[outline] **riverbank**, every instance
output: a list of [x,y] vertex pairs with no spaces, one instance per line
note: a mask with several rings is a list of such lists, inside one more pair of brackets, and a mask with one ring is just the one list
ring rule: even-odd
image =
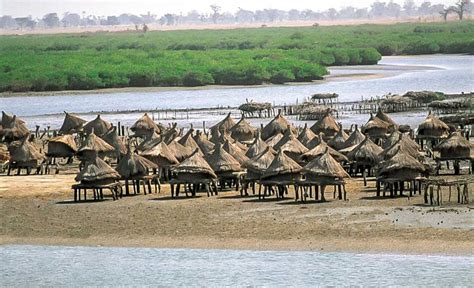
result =
[[474,210],[465,206],[450,205],[443,208],[424,207],[422,197],[387,199],[375,199],[374,183],[370,183],[370,188],[364,188],[361,180],[350,180],[347,186],[349,202],[332,200],[332,193],[327,193],[328,202],[295,203],[291,190],[287,200],[277,202],[272,199],[260,201],[254,196],[241,198],[238,192],[222,192],[216,197],[207,198],[204,193],[193,199],[170,199],[169,185],[163,185],[161,194],[132,196],[118,201],[107,200],[102,202],[75,204],[71,202],[72,194],[70,186],[74,181],[74,174],[63,175],[24,176],[0,178],[0,217],[0,244],[23,244],[138,247],[273,250],[337,251],[381,253],[474,255]]

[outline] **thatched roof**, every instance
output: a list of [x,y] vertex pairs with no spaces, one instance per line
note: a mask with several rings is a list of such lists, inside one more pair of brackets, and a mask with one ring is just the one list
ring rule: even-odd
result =
[[65,113],[65,117],[63,121],[63,123],[60,129],[59,128],[59,133],[64,134],[69,134],[76,133],[82,130],[84,125],[87,121],[73,114],[67,112],[63,112]]
[[252,158],[264,151],[267,147],[269,147],[267,143],[261,138],[261,134],[259,133],[258,133],[254,140],[252,144],[249,148],[245,154],[247,157]]
[[433,150],[440,151],[443,157],[447,157],[446,156],[455,158],[460,156],[465,157],[470,157],[474,160],[474,144],[462,136],[460,132],[457,131],[452,133],[448,138],[440,142]]
[[118,128],[114,127],[111,129],[105,134],[101,137],[104,140],[110,145],[115,148],[115,152],[119,155],[116,156],[124,155],[127,154],[127,148],[124,143],[122,138],[119,137],[116,130]]
[[175,154],[168,148],[167,144],[162,141],[157,144],[151,148],[142,152],[141,155],[146,158],[160,166],[167,167],[173,166],[178,164],[179,162],[175,156]]
[[271,137],[265,141],[268,146],[273,147],[285,136],[281,133],[279,133]]
[[168,147],[171,152],[179,162],[181,162],[187,158],[192,155],[193,151],[191,148],[182,145],[177,141],[173,140],[167,144]]
[[307,123],[305,123],[305,125],[298,136],[298,140],[304,145],[308,148],[309,148],[309,144],[316,136],[316,134],[309,129],[307,125]]
[[222,144],[218,144],[211,155],[206,156],[205,158],[215,173],[237,172],[242,170],[240,164],[233,156],[223,149]]
[[311,99],[315,100],[322,99],[334,99],[339,97],[339,95],[335,93],[317,93],[312,95]]
[[[411,156],[407,154],[399,152],[395,154],[395,156],[386,161],[383,161],[380,165],[378,173],[381,176],[403,170],[411,171],[415,171],[422,172],[426,171],[426,167],[417,160]],[[408,173],[406,173],[406,177],[410,177]]]
[[314,124],[310,129],[316,134],[323,133],[327,136],[331,136],[337,133],[340,129],[339,125],[330,113],[329,109],[325,115]]
[[24,121],[20,119],[15,115],[11,116],[3,112],[2,123],[0,131],[0,138],[3,137],[9,141],[21,139],[28,136],[30,133]]
[[242,115],[242,118],[230,129],[231,137],[236,140],[241,142],[245,142],[247,143],[252,142],[256,134],[258,129],[254,127],[245,119],[244,115]]
[[262,178],[266,178],[271,177],[278,176],[286,174],[295,174],[301,172],[302,168],[299,164],[288,156],[280,149],[270,165],[264,173]]
[[16,115],[11,115],[3,111],[2,112],[2,119],[0,125],[6,127],[12,122],[16,119],[16,121],[21,122],[19,123],[25,124],[25,122],[21,119],[15,116]]
[[343,149],[357,145],[361,143],[365,140],[366,137],[365,136],[359,129],[357,125],[355,126],[355,130],[351,133],[346,141],[343,146],[344,147]]
[[401,105],[410,103],[412,100],[409,98],[398,95],[394,95],[394,96],[389,97],[381,101],[381,105],[387,106],[390,105]]
[[236,124],[232,117],[230,111],[227,116],[222,120],[210,128],[212,130],[216,130],[222,133],[223,132],[229,132],[230,129]]
[[328,148],[326,151],[322,153],[315,158],[303,167],[303,173],[321,177],[346,178],[350,178],[349,174],[345,171],[343,167],[332,157]]
[[10,157],[10,152],[9,154],[8,148],[5,144],[1,143],[0,144],[0,164],[9,161]]
[[173,123],[173,125],[168,129],[164,131],[160,134],[162,139],[168,144],[173,140],[179,135],[180,135],[181,130],[177,127],[177,123]]
[[336,159],[339,162],[344,162],[342,161],[349,162],[348,158],[341,153],[330,147],[328,145],[322,138],[321,136],[316,136],[314,141],[315,145],[314,147],[302,155],[301,158],[304,161],[310,161],[320,155],[324,153],[328,150],[332,157]]
[[285,134],[279,142],[275,145],[272,147],[276,150],[281,150],[291,157],[295,160],[297,159],[306,152],[308,151],[308,148],[301,143],[292,132],[289,128],[285,133]]
[[448,136],[449,130],[449,128],[447,124],[442,121],[430,112],[426,119],[419,125],[418,130],[418,135],[428,136],[439,137],[444,137]]
[[128,150],[125,156],[121,158],[117,165],[116,169],[119,174],[124,178],[129,178],[135,176],[142,176],[147,175],[150,169],[157,169],[158,165],[151,161],[139,155]]
[[106,133],[112,128],[112,124],[101,118],[100,113],[95,119],[89,122],[83,126],[83,131],[88,134],[91,134],[92,132],[96,135],[100,136],[105,134]]
[[390,117],[379,108],[376,115],[374,116],[385,122],[389,124],[390,125],[397,126],[397,123]]
[[191,156],[186,159],[173,169],[177,174],[204,174],[208,175],[213,178],[218,178],[214,172],[211,167],[202,156],[198,152],[200,150],[196,149]]
[[202,132],[198,130],[193,138],[199,147],[202,152],[206,155],[207,155],[211,154],[214,149],[215,145],[210,141],[207,138]]
[[104,161],[97,156],[90,159],[83,161],[84,166],[80,172],[79,172],[75,178],[76,181],[84,183],[89,183],[118,180],[121,175]]
[[371,114],[370,118],[366,124],[364,125],[362,129],[364,133],[370,133],[370,130],[376,129],[384,131],[388,131],[389,127],[390,129],[391,124],[388,123],[377,117],[372,114]]
[[130,128],[131,131],[135,133],[135,136],[141,137],[147,134],[146,132],[152,130],[159,134],[162,132],[160,127],[149,117],[147,113],[145,113],[142,117],[137,120]]
[[368,165],[373,165],[377,164],[380,160],[380,155],[383,151],[382,148],[377,145],[368,138],[370,137],[366,137],[364,141],[357,146],[347,155],[350,160],[361,164]]
[[77,147],[74,136],[70,134],[67,134],[55,137],[54,137],[48,140],[48,156],[66,157],[71,156],[75,153],[76,153],[78,148]]
[[399,141],[402,133],[396,130],[395,130],[383,141],[382,146],[383,149],[386,149],[390,147],[394,144]]
[[249,159],[241,149],[236,145],[232,143],[227,139],[226,140],[223,145],[223,149],[231,155],[241,164],[249,160]]
[[382,159],[387,160],[393,157],[398,153],[403,153],[409,155],[414,158],[417,159],[421,159],[424,157],[420,153],[418,149],[414,149],[412,145],[407,141],[403,139],[401,135],[400,134],[400,139],[395,143],[391,146],[387,148],[379,155]]
[[238,109],[244,112],[250,112],[248,113],[265,110],[273,108],[272,107],[271,103],[261,103],[253,102],[250,102],[240,105]]
[[194,131],[194,129],[192,128],[188,130],[188,131],[185,135],[178,140],[178,142],[182,145],[191,149],[194,151],[196,149],[200,149],[198,145],[194,139],[193,139],[192,135]]
[[[104,155],[110,155],[114,153],[115,152],[115,148],[93,133],[90,133],[86,138],[80,146],[78,150],[77,151],[77,155],[81,157],[82,156],[86,156],[84,155],[88,152],[95,152]],[[92,153],[90,154],[94,154],[96,153]]]
[[270,147],[266,147],[263,151],[244,163],[243,167],[247,168],[249,172],[251,172],[259,174],[263,174],[274,160],[276,152]]
[[265,141],[279,133],[285,133],[289,126],[296,134],[296,130],[286,118],[281,115],[280,111],[277,116],[273,119],[263,128],[261,136]]
[[340,125],[340,128],[336,135],[331,139],[328,141],[328,145],[333,148],[337,150],[339,150],[345,148],[346,142],[349,137],[346,133],[342,128],[342,125]]
[[144,151],[150,149],[157,144],[162,141],[161,137],[153,130],[149,130],[147,135],[145,135],[144,140],[135,148],[139,151]]
[[429,103],[433,101],[438,100],[444,99],[444,93],[440,92],[426,91],[420,91],[416,92],[412,91],[408,91],[405,95],[402,96],[408,98],[414,101],[416,101],[420,103]]
[[8,148],[10,154],[10,158],[12,162],[23,163],[27,163],[36,162],[37,165],[44,159],[44,155],[32,142],[28,141],[26,136],[23,140],[13,142]]

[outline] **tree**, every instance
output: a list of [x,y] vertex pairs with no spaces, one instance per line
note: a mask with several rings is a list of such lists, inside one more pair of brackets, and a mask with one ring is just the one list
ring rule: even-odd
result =
[[399,4],[395,3],[392,1],[390,1],[387,6],[386,11],[387,9],[387,16],[398,18],[400,14],[401,8],[401,7]]
[[44,16],[42,20],[43,20],[46,26],[51,28],[52,27],[58,27],[60,23],[60,21],[57,15],[57,13],[49,13]]
[[454,11],[457,15],[458,13],[459,20],[463,20],[463,19],[465,12],[469,11],[468,8],[471,3],[471,0],[459,0],[455,5],[453,9],[453,13]]
[[212,18],[213,23],[216,24],[218,19],[221,15],[220,13],[221,9],[221,7],[216,4],[214,4],[210,5],[210,7],[213,12],[211,16]]
[[75,27],[80,26],[81,22],[81,18],[79,14],[66,12],[63,17],[61,21],[64,27]]
[[405,13],[409,16],[413,15],[416,9],[416,6],[414,0],[406,0],[403,6]]
[[5,16],[0,17],[0,28],[12,28],[16,27],[16,23],[14,19],[10,16],[5,15]]
[[451,9],[449,8],[444,8],[444,9],[439,12],[439,13],[445,22],[447,21],[448,14],[450,13]]
[[386,7],[386,3],[384,2],[374,2],[371,6],[371,12],[370,12],[373,17],[380,17],[384,16]]

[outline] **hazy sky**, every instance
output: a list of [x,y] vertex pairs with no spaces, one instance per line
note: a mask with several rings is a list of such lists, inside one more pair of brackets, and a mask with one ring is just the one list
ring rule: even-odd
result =
[[[338,9],[345,6],[362,7],[369,7],[374,0],[333,0],[329,1],[325,0],[271,0],[196,0],[192,1],[176,0],[0,0],[0,15],[10,15],[15,17],[26,16],[40,17],[49,12],[56,12],[61,16],[66,12],[82,13],[84,10],[87,14],[100,15],[117,15],[123,13],[144,14],[148,11],[160,16],[167,12],[174,13],[184,13],[194,9],[204,13],[210,13],[210,4],[216,4],[222,7],[223,11],[227,11],[234,12],[240,7],[244,9],[254,10],[268,8],[288,10],[293,8],[298,10],[311,9],[315,11],[327,9],[333,7]],[[432,0],[431,3],[440,3],[448,5],[454,4],[455,0]],[[403,4],[405,0],[393,0],[398,3]],[[419,5],[425,0],[414,0]]]

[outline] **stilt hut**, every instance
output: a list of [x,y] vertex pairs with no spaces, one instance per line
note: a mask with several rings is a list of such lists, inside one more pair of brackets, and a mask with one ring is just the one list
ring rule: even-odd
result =
[[12,142],[8,148],[10,156],[10,162],[7,175],[10,175],[11,170],[17,169],[17,175],[21,174],[21,169],[26,169],[27,174],[29,175],[32,169],[37,169],[37,173],[39,172],[38,168],[39,168],[45,156],[34,144],[28,141],[28,136],[19,141]]
[[298,132],[296,130],[286,118],[281,115],[281,110],[280,110],[277,116],[268,123],[262,130],[261,135],[262,139],[266,141],[270,138],[278,134],[284,134],[289,127],[292,131],[294,133]]
[[261,137],[260,131],[256,136],[252,144],[249,148],[245,154],[247,157],[252,158],[264,151],[269,146]]
[[273,147],[276,151],[281,150],[287,155],[295,161],[299,161],[301,156],[308,151],[308,147],[307,149],[296,137],[292,132],[290,128],[285,132],[285,133],[284,137]]
[[338,99],[339,95],[335,93],[318,93],[320,94],[316,94],[312,95],[311,100],[315,102],[318,102],[318,104],[327,105],[328,105],[332,106],[334,102],[335,104],[337,101],[337,97]]
[[[186,195],[188,195],[188,190],[190,190],[192,196],[195,196],[199,188],[203,186],[209,195],[213,191],[217,193],[215,182],[217,180],[217,176],[214,172],[211,167],[200,154],[197,148],[190,157],[186,159],[173,169],[173,171],[176,175],[176,177],[170,181],[172,198],[179,196],[180,185],[183,185],[185,189]],[[214,191],[210,189],[214,187]]]
[[[367,172],[369,176],[373,174],[373,168],[381,161],[380,154],[384,150],[373,142],[367,136],[363,142],[362,142],[351,151],[347,155],[349,160],[353,162],[353,165],[351,165],[351,173],[361,171],[364,179],[364,185],[367,186],[366,175],[367,177]],[[355,168],[355,171],[352,169]]]
[[325,115],[320,119],[310,128],[314,133],[318,135],[318,134],[323,133],[324,134],[326,139],[330,139],[331,138],[339,132],[340,128],[338,124],[334,118],[332,116],[329,109],[328,109]]
[[174,140],[171,140],[167,145],[172,154],[174,155],[176,159],[180,162],[184,161],[184,160],[193,154],[193,150],[192,150],[188,147],[181,145],[178,141]]
[[172,152],[168,147],[167,144],[162,141],[156,145],[148,150],[142,152],[141,155],[156,164],[164,170],[159,174],[162,175],[168,180],[170,178],[169,171],[174,167],[179,164],[179,162]]
[[311,161],[318,156],[322,154],[327,150],[328,150],[332,157],[338,161],[340,163],[347,162],[345,163],[349,162],[348,158],[346,156],[332,148],[323,140],[321,136],[316,136],[314,141],[316,144],[314,147],[306,152],[300,157],[302,162],[307,163]]
[[305,123],[305,125],[298,136],[298,139],[305,147],[310,148],[309,145],[311,142],[316,136],[316,134],[309,129],[307,125],[307,123]]
[[215,146],[215,148],[213,152],[205,158],[208,163],[216,174],[218,178],[218,187],[219,185],[222,191],[226,186],[233,187],[235,186],[238,191],[240,183],[240,178],[242,174],[242,169],[240,163],[230,154],[224,150],[221,144]]
[[154,130],[148,130],[147,135],[142,137],[143,141],[139,143],[136,147],[137,152],[138,151],[142,151],[149,150],[163,140],[162,139]]
[[[133,189],[136,193],[140,193],[140,184],[143,183],[143,190],[145,195],[148,188],[148,193],[152,193],[152,183],[155,179],[155,175],[150,175],[151,170],[156,170],[160,167],[158,165],[144,157],[132,152],[129,148],[125,156],[121,158],[117,165],[116,171],[121,175],[121,179],[125,181],[125,189],[126,195],[129,195],[129,185],[131,181]],[[155,194],[159,189],[155,185]],[[159,185],[159,181],[154,183]]]
[[265,141],[268,146],[273,147],[284,137],[284,134],[279,133],[271,137]]
[[123,139],[118,136],[116,127],[111,128],[106,134],[104,134],[101,138],[115,149],[116,157],[118,159],[119,159],[127,154],[127,148],[124,143]]
[[9,143],[10,142],[22,139],[30,135],[30,133],[24,121],[20,119],[15,115],[11,116],[3,112],[2,121],[2,129],[0,129],[0,140],[3,138],[5,142]]
[[362,132],[367,135],[376,143],[384,139],[385,139],[386,135],[392,131],[391,129],[392,125],[388,123],[371,114],[369,121],[363,126]]
[[254,182],[260,180],[274,159],[277,152],[270,147],[266,147],[265,149],[243,164],[243,167],[247,169],[247,173],[245,179],[249,182]]
[[329,146],[335,149],[336,150],[340,150],[345,148],[346,142],[349,137],[344,130],[343,131],[342,125],[339,125],[340,128],[336,135],[331,139],[327,142]]
[[192,134],[194,133],[194,129],[192,128],[190,128],[186,134],[180,139],[179,138],[178,143],[193,150],[199,149],[199,151],[202,155],[202,152],[200,148],[194,139],[193,140]]
[[418,160],[423,160],[424,157],[417,148],[412,146],[410,142],[404,140],[402,135],[400,135],[399,140],[391,146],[383,150],[380,156],[382,159],[386,160],[390,159],[394,157],[396,153],[403,153],[409,155],[414,158]]
[[246,120],[244,115],[242,115],[242,117],[238,123],[236,124],[230,129],[231,137],[237,141],[242,142],[240,143],[248,144],[252,143],[257,133],[257,128],[254,127]]
[[460,164],[459,162],[464,160],[470,162],[471,170],[471,174],[474,169],[474,144],[469,141],[461,135],[462,134],[458,131],[452,133],[447,139],[441,141],[433,150],[440,152],[440,157],[436,158],[438,170],[439,170],[442,161],[454,161],[454,171],[456,175],[460,174]]
[[88,158],[92,158],[96,153],[100,158],[111,157],[111,158],[115,157],[115,148],[93,133],[90,133],[81,144],[76,154],[80,159]]
[[147,113],[145,113],[142,117],[137,120],[130,128],[130,130],[135,134],[132,136],[141,138],[146,137],[149,133],[149,131],[153,131],[159,134],[163,132],[153,120],[149,117]]
[[84,125],[87,121],[73,114],[64,111],[65,115],[62,126],[59,130],[59,134],[72,134],[77,133],[82,131]]
[[222,120],[210,128],[212,132],[213,130],[222,133],[228,133],[232,127],[236,125],[236,124],[232,117],[230,111],[227,116]]
[[214,149],[215,148],[215,144],[208,140],[204,134],[200,131],[198,130],[197,129],[196,134],[193,138],[201,150],[204,154],[205,155],[210,155]]
[[[347,149],[348,150],[347,153],[349,152],[358,145],[364,141],[366,137],[359,129],[357,125],[355,125],[355,127],[354,131],[350,134],[348,139],[345,142],[342,149],[339,150]],[[345,152],[341,151],[339,152],[343,153]]]
[[303,168],[302,172],[304,176],[304,180],[301,181],[301,184],[297,192],[304,192],[301,196],[302,200],[306,200],[307,194],[307,189],[310,188],[310,198],[312,193],[311,187],[315,189],[315,199],[319,201],[319,185],[321,188],[321,200],[325,202],[325,198],[324,194],[326,186],[333,185],[338,188],[338,198],[346,200],[345,179],[350,177],[348,173],[344,169],[331,155],[328,146],[325,151],[312,160],[306,165]]
[[238,161],[240,165],[241,165],[247,161],[249,160],[249,159],[241,149],[236,145],[231,143],[230,140],[226,139],[222,147],[228,153]]
[[70,134],[65,134],[60,136],[54,137],[48,140],[48,147],[47,151],[46,156],[53,158],[53,163],[56,158],[68,158],[68,163],[71,163],[73,157],[77,151],[77,147],[74,136]]
[[439,141],[448,137],[450,129],[448,125],[439,119],[430,112],[427,117],[418,127],[417,139],[423,150],[424,141],[430,141],[433,149]]
[[[281,150],[279,150],[276,156],[261,178],[260,182],[265,188],[264,192],[263,197],[269,192],[276,190],[276,194],[277,198],[284,198],[284,194],[288,194],[288,187],[292,185],[296,186],[299,180],[301,180],[301,171],[302,169],[300,165],[288,156]],[[259,199],[261,196],[259,193]]]
[[112,124],[101,118],[100,113],[95,119],[89,122],[83,126],[83,130],[86,134],[90,134],[93,132],[96,136],[101,136],[105,134],[112,128]]
[[385,113],[384,113],[382,109],[379,108],[376,115],[374,116],[376,117],[392,126],[396,128],[398,125],[394,120]]

